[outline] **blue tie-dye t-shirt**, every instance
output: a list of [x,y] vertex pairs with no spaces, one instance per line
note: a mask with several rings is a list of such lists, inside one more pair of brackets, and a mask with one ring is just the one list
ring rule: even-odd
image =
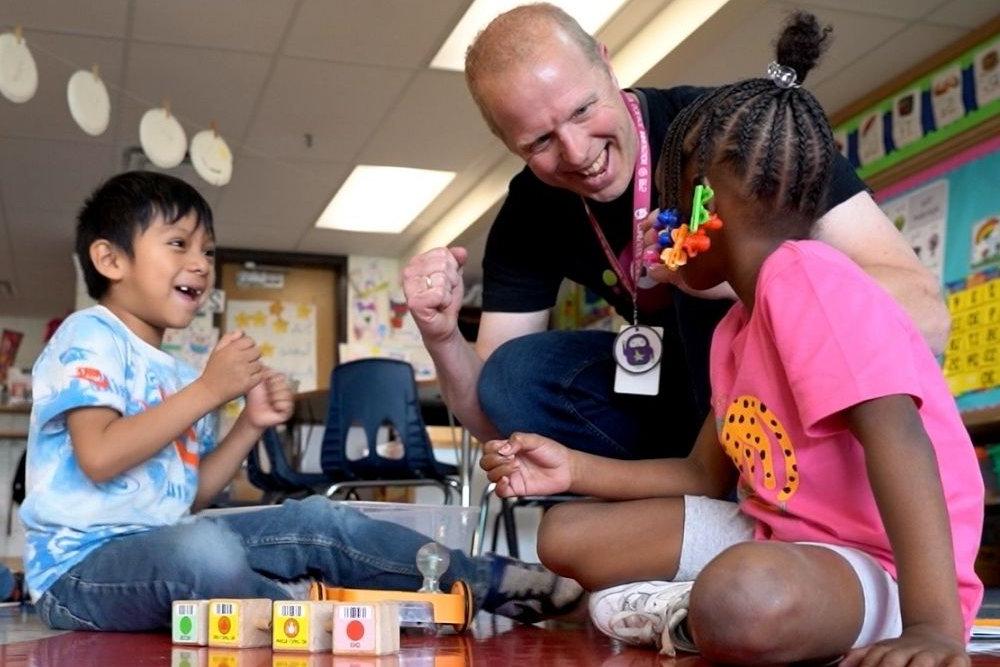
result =
[[198,377],[195,369],[141,340],[104,306],[95,306],[68,316],[43,351],[33,368],[33,407],[29,430],[27,468],[27,496],[19,513],[26,527],[25,563],[27,584],[36,601],[56,580],[93,551],[115,537],[174,524],[188,513],[197,489],[199,460],[215,447],[213,415],[203,418],[148,460],[106,482],[97,485],[82,472],[73,451],[66,421],[67,412],[76,408],[98,406],[111,408],[127,417],[143,412],[184,387]]

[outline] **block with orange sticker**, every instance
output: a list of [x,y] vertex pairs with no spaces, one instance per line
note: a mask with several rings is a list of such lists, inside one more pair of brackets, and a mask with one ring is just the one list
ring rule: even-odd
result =
[[268,599],[211,599],[209,603],[208,644],[212,647],[221,647],[244,648],[270,646],[272,642],[271,623],[272,601]]
[[397,653],[400,647],[399,640],[399,615],[398,604],[394,602],[385,601],[361,604],[357,603],[335,603],[333,612],[332,651],[335,655],[359,655],[376,656]]
[[332,647],[331,633],[334,602],[310,601],[275,601],[273,605],[272,626],[272,648],[277,651],[298,651],[307,652],[330,651]]

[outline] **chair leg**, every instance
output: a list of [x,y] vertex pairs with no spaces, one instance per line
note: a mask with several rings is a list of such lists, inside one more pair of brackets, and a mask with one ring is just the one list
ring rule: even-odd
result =
[[472,552],[473,557],[483,554],[490,499],[495,487],[495,483],[489,483],[485,488],[481,498],[479,516],[476,530],[474,534]]
[[502,510],[504,517],[505,536],[507,544],[508,553],[511,557],[520,559],[519,546],[514,513],[515,503],[508,501],[504,503]]

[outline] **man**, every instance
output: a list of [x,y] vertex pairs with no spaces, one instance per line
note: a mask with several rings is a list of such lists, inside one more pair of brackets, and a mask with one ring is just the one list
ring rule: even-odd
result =
[[[667,128],[674,117],[704,90],[690,87],[620,91],[605,47],[592,40],[571,17],[550,4],[518,6],[493,20],[470,47],[465,63],[468,86],[492,132],[527,165],[511,182],[508,196],[490,232],[484,259],[483,313],[476,345],[466,343],[456,328],[463,293],[461,270],[468,254],[461,248],[436,248],[412,259],[402,273],[408,304],[436,366],[444,398],[457,417],[481,440],[508,436],[514,431],[537,432],[583,451],[626,459],[686,455],[708,410],[707,360],[712,331],[731,301],[697,298],[669,284],[631,290],[633,219],[644,215],[632,184],[642,145],[637,129],[641,124],[648,140],[648,164],[655,166]],[[949,321],[936,281],[876,205],[845,159],[838,158],[826,212],[818,225],[818,238],[848,254],[904,306],[935,350],[943,349]],[[626,319],[633,319],[633,290],[637,295],[640,324],[664,327],[658,396],[614,393],[614,333],[590,331],[546,332],[550,311],[563,278],[569,278],[605,297]],[[659,194],[652,191],[650,200],[655,207]]]

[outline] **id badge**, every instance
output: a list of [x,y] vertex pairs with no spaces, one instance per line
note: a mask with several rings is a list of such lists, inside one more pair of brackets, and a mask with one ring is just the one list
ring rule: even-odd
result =
[[662,339],[663,327],[624,324],[615,339],[613,354],[617,366],[616,370],[614,392],[624,394],[657,395],[659,387],[660,373],[663,346]]

